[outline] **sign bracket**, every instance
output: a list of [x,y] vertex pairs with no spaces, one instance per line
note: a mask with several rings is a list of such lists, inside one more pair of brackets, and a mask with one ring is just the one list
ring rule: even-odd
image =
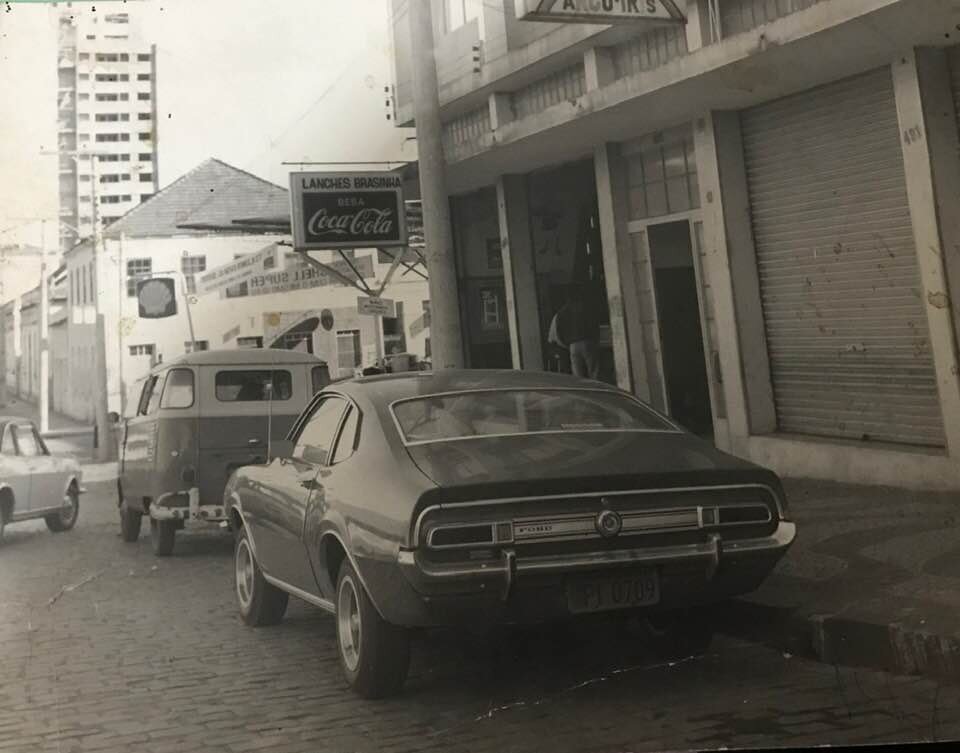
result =
[[[418,275],[424,280],[429,280],[428,276],[416,268],[416,263],[410,264],[402,260],[403,251],[402,250],[394,256],[390,249],[378,249],[381,250],[393,259],[397,263],[404,267],[406,271],[401,276],[405,276],[408,272],[412,272]],[[424,266],[426,266],[425,260],[420,252],[416,248],[411,248],[412,251],[417,254]]]
[[373,292],[352,262],[352,261],[346,254],[344,249],[338,249],[339,254],[348,266],[349,266],[356,276],[359,283],[363,288],[367,294],[372,296]]
[[329,274],[339,280],[346,285],[369,295],[370,293],[369,289],[361,285],[356,281],[351,279],[334,268],[313,258],[307,251],[301,252],[302,258],[312,266],[321,270]]

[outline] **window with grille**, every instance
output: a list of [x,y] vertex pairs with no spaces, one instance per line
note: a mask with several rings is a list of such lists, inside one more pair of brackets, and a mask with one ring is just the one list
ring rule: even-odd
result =
[[263,338],[259,336],[251,336],[249,337],[239,337],[235,340],[239,349],[259,349],[263,348]]
[[155,349],[155,344],[141,344],[139,345],[133,345],[129,346],[129,352],[131,356],[153,356]]
[[574,100],[583,95],[586,89],[585,69],[583,63],[578,63],[565,69],[558,71],[514,92],[510,97],[514,113],[518,120],[564,101]]
[[138,277],[152,274],[152,260],[148,258],[138,258],[127,260],[127,291],[128,297],[135,297],[137,292],[136,288]]
[[691,210],[700,206],[698,181],[692,136],[686,136],[680,140],[648,147],[627,159],[629,183],[630,219],[642,219]]
[[196,256],[186,256],[182,257],[181,266],[181,270],[185,278],[188,293],[192,294],[196,294],[196,282],[195,275],[206,271],[206,259],[205,255],[200,255]]
[[209,350],[209,341],[205,340],[197,340],[192,342],[188,341],[184,342],[185,352],[190,353],[205,351]]

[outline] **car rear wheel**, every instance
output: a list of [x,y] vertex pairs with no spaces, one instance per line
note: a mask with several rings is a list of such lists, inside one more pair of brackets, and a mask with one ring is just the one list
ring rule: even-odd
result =
[[344,561],[338,579],[336,609],[337,636],[341,667],[350,686],[357,694],[365,698],[381,698],[398,692],[406,679],[410,656],[410,641],[408,631],[385,621],[374,607],[349,561]]
[[119,511],[122,540],[129,543],[137,542],[140,534],[142,523],[142,513],[129,507],[125,501],[120,504]]
[[277,624],[283,619],[288,603],[289,597],[286,592],[272,585],[266,581],[253,553],[253,549],[246,528],[239,529],[235,545],[235,585],[241,617],[247,625],[256,627]]
[[75,484],[71,484],[64,497],[61,509],[58,513],[55,513],[45,516],[45,522],[49,530],[53,532],[64,532],[72,529],[75,525],[78,517],[79,509],[79,490]]
[[176,521],[172,520],[158,520],[151,518],[150,524],[151,530],[151,538],[154,554],[161,557],[170,556],[174,548],[176,530]]

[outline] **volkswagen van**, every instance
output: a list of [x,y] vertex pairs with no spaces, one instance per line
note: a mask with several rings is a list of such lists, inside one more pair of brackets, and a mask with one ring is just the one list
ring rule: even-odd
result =
[[284,438],[292,424],[312,396],[330,382],[326,362],[308,353],[274,349],[201,351],[158,366],[135,383],[128,398],[120,434],[118,488],[118,504],[122,538],[128,542],[138,541],[143,517],[148,516],[154,553],[165,557],[173,552],[176,532],[191,524],[225,522],[222,498],[226,481],[237,467],[267,462],[271,444]]

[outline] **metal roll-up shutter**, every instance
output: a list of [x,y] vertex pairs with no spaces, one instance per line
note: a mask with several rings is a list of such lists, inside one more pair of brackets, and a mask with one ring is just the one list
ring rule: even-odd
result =
[[779,431],[783,432],[937,446],[945,445],[941,412],[910,217],[891,74],[886,68],[743,111],[742,129],[762,299]]

